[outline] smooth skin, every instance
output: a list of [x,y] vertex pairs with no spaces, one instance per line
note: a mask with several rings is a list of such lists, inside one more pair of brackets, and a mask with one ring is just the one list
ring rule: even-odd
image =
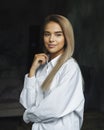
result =
[[[44,41],[45,48],[46,48],[50,56],[50,60],[51,60],[57,56],[63,53],[64,50],[65,40],[62,30],[59,24],[55,22],[51,22],[53,21],[50,22],[45,26],[43,39]],[[37,69],[40,65],[44,64],[49,60],[48,56],[44,53],[39,53],[41,54],[35,54],[32,65],[29,72],[28,77],[30,77],[34,76]]]

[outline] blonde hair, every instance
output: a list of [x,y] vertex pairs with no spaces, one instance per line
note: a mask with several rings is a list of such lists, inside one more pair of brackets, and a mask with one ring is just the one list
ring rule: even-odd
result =
[[58,23],[62,29],[64,35],[65,41],[65,48],[63,53],[59,59],[55,66],[44,81],[42,85],[43,92],[44,91],[45,91],[49,89],[52,81],[55,75],[62,65],[73,55],[74,49],[74,35],[72,26],[69,20],[65,17],[61,15],[53,14],[55,15],[50,15],[47,17],[46,17],[43,28],[44,31],[45,26],[50,22],[52,21]]

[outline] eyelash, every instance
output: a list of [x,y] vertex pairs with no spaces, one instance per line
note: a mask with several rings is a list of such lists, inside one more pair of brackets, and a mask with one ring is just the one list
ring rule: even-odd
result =
[[49,36],[51,34],[45,33],[44,36]]
[[[55,36],[62,36],[62,34],[58,33],[60,34],[56,33],[58,34],[55,34]],[[44,35],[44,36],[48,36],[52,35],[47,33],[45,34]]]

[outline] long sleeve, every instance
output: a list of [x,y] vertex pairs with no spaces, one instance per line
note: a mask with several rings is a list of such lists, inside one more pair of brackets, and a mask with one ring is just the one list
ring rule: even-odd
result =
[[36,80],[35,76],[34,76],[30,78],[29,79],[26,73],[24,81],[24,85],[22,91],[20,95],[20,103],[25,107],[23,108],[27,108],[26,109],[31,107],[31,106],[35,105],[36,97]]
[[[24,114],[24,121],[27,122],[31,121],[32,122],[45,122],[54,121],[68,114],[69,114],[74,111],[77,111],[78,108],[80,112],[83,108],[84,101],[83,92],[82,81],[82,77],[79,69],[78,66],[74,65],[76,66],[71,66],[69,69],[70,70],[63,74],[65,75],[61,75],[60,81],[57,87],[53,90],[52,91],[47,97],[43,99],[39,105],[40,106],[33,106],[27,109]],[[68,70],[68,68],[66,69]]]

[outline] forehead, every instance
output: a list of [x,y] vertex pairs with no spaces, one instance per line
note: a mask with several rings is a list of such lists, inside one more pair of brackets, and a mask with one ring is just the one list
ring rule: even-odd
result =
[[62,29],[60,25],[57,23],[52,21],[48,23],[45,25],[44,31],[62,31]]

